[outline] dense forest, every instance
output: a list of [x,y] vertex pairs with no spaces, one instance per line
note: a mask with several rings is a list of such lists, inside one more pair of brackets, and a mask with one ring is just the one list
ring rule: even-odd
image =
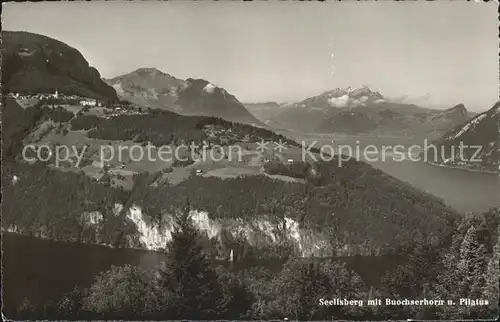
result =
[[402,252],[419,242],[436,245],[446,242],[453,226],[459,215],[451,210],[440,200],[416,189],[379,171],[364,163],[351,160],[342,168],[338,168],[335,164],[323,162],[315,165],[317,173],[307,177],[306,183],[288,183],[263,176],[246,176],[235,178],[200,177],[194,175],[179,184],[174,186],[167,184],[160,187],[135,187],[144,191],[132,202],[142,207],[149,216],[163,212],[169,206],[180,207],[185,197],[190,199],[194,208],[201,211],[205,211],[214,219],[241,219],[248,221],[261,216],[271,217],[278,227],[282,226],[285,217],[298,222],[302,227],[327,234],[332,247],[340,252],[342,247],[347,247],[349,254],[376,255]]
[[40,106],[34,106],[30,108],[23,109],[14,99],[6,98],[3,101],[1,113],[2,121],[2,131],[1,135],[2,151],[2,159],[6,159],[13,160],[21,151],[23,147],[22,144],[23,140],[27,134],[31,132],[39,121],[45,116],[48,111],[47,109],[39,108]]
[[[121,115],[108,119],[100,118],[94,115],[80,115],[71,121],[71,130],[89,130],[88,137],[93,138],[122,141],[131,140],[138,142],[149,142],[157,146],[167,145],[173,143],[177,144],[194,142],[199,143],[210,138],[210,134],[206,131],[207,127],[213,127],[220,132],[215,138],[217,144],[225,145],[242,140],[247,137],[249,142],[257,142],[263,139],[277,142],[281,140],[293,146],[300,146],[299,144],[283,136],[266,129],[228,121],[213,117],[183,116],[172,112],[152,109],[148,115]],[[220,139],[226,137],[224,141]]]
[[[65,172],[49,168],[42,163],[30,164],[6,163],[3,172],[3,189],[5,200],[3,207],[3,228],[16,227],[26,234],[66,241],[79,241],[111,245],[118,247],[143,247],[137,239],[135,224],[126,219],[127,212],[133,205],[140,206],[150,224],[169,216],[182,205],[184,198],[190,198],[194,210],[207,212],[210,218],[217,220],[241,220],[248,223],[255,219],[266,218],[274,222],[277,230],[284,232],[285,218],[293,219],[302,228],[310,231],[323,233],[331,243],[332,255],[376,255],[400,253],[412,248],[418,242],[436,246],[447,242],[458,215],[439,200],[383,173],[363,163],[352,160],[342,168],[326,163],[316,163],[317,173],[305,183],[289,183],[263,176],[245,176],[227,179],[192,175],[186,180],[176,185],[171,185],[167,182],[159,186],[152,185],[161,173],[136,175],[132,192],[112,187],[87,176],[82,172]],[[87,227],[82,221],[82,215],[99,213],[102,217],[97,225]],[[114,212],[117,204],[123,206],[119,214]],[[16,175],[20,178],[15,184],[11,179]],[[286,254],[294,250],[281,250]],[[260,256],[269,256],[264,251]]]
[[[114,267],[96,276],[94,283],[88,288],[76,288],[59,300],[41,307],[34,307],[27,298],[13,315],[17,318],[28,319],[109,319],[164,320],[181,319],[204,320],[230,319],[265,320],[287,318],[291,320],[334,320],[350,319],[354,320],[449,319],[464,319],[493,318],[498,315],[498,286],[500,241],[498,219],[500,208],[492,209],[484,214],[462,217],[453,235],[453,242],[447,247],[435,248],[419,245],[409,252],[408,260],[385,275],[380,284],[376,286],[366,284],[357,273],[338,261],[290,258],[278,275],[263,268],[253,268],[236,272],[230,267],[214,266],[200,242],[202,237],[189,220],[189,203],[183,212],[177,212],[172,240],[166,246],[168,257],[164,265],[150,271],[131,266]],[[455,300],[456,305],[415,306],[366,305],[367,300],[381,299],[384,303],[386,299],[412,299]],[[330,306],[320,305],[320,299],[335,299],[365,300],[363,306]],[[474,306],[458,305],[460,298],[488,300],[487,304]]]
[[[115,203],[125,204],[127,195],[123,190],[110,187],[98,183],[82,173],[73,173],[54,170],[41,163],[32,164],[24,164],[4,163],[2,177],[3,194],[2,213],[2,224],[3,228],[16,227],[20,233],[57,240],[113,244],[122,224],[119,218],[114,215],[114,208]],[[94,212],[98,212],[102,214],[98,229],[86,223],[85,216]],[[11,179],[16,175],[21,179],[14,184]]]

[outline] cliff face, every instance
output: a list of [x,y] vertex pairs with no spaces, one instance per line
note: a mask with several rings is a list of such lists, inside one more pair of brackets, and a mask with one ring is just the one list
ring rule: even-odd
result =
[[96,69],[91,67],[79,51],[57,40],[41,35],[25,32],[2,31],[2,83],[4,92],[35,93],[50,93],[57,90],[61,93],[78,95],[93,98],[118,100],[115,90],[104,82]]
[[[207,212],[203,211],[192,210],[190,214],[194,225],[200,232],[204,248],[212,256],[217,259],[225,259],[231,250],[235,251],[235,255],[239,258],[249,256],[260,258],[274,258],[290,255],[298,257],[323,257],[336,256],[373,255],[383,254],[385,250],[378,248],[374,249],[364,244],[355,245],[335,241],[327,234],[308,228],[301,228],[299,223],[289,217],[278,223],[271,217],[261,216],[250,221],[242,219],[210,219]],[[162,215],[160,222],[153,223],[142,207],[134,205],[126,211],[121,204],[115,204],[114,211],[103,215],[100,211],[84,212],[78,217],[78,233],[55,238],[51,233],[51,229],[47,226],[41,226],[36,229],[15,224],[5,225],[1,231],[33,236],[44,239],[100,245],[113,248],[118,247],[156,251],[164,251],[167,243],[171,241],[174,224],[174,218],[172,214],[166,213]],[[129,232],[123,236],[122,242],[118,245],[110,240],[110,233],[104,222],[104,218],[111,215],[122,220],[122,224],[128,226]]]
[[[454,128],[448,132],[442,137],[434,142],[439,151],[436,155],[431,149],[429,155],[432,161],[439,164],[475,169],[479,170],[498,171],[500,162],[500,150],[499,143],[500,135],[499,131],[500,117],[500,102],[497,102],[492,108],[476,116],[470,120]],[[460,145],[463,144],[464,148],[462,153],[460,153]],[[460,113],[460,110],[455,109],[455,113]]]

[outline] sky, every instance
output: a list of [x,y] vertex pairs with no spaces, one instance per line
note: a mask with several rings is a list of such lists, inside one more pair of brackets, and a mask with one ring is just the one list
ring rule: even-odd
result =
[[406,97],[405,100],[435,107],[448,108],[463,102],[469,110],[482,111],[489,109],[499,98],[498,25],[496,4],[452,1],[418,2],[283,2],[175,1],[99,2],[78,2],[5,3],[2,15],[3,29],[29,31],[58,39],[79,50],[92,66],[96,67],[105,79],[128,73],[138,68],[153,67],[179,78],[204,78],[225,89],[243,102],[271,101],[286,102],[298,101],[337,87],[357,87],[365,85],[387,97]]

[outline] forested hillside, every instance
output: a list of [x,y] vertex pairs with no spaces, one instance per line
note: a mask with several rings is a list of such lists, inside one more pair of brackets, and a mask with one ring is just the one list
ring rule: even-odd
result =
[[115,90],[101,79],[99,72],[95,68],[91,67],[79,51],[57,40],[42,35],[20,31],[2,31],[2,93],[14,92],[26,94],[43,93],[53,93],[57,90],[61,93],[104,99],[118,100]]

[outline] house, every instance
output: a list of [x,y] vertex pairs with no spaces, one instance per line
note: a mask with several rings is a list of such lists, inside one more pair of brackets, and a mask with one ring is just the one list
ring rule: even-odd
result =
[[80,103],[80,105],[85,106],[96,106],[97,103],[96,100],[81,100]]

